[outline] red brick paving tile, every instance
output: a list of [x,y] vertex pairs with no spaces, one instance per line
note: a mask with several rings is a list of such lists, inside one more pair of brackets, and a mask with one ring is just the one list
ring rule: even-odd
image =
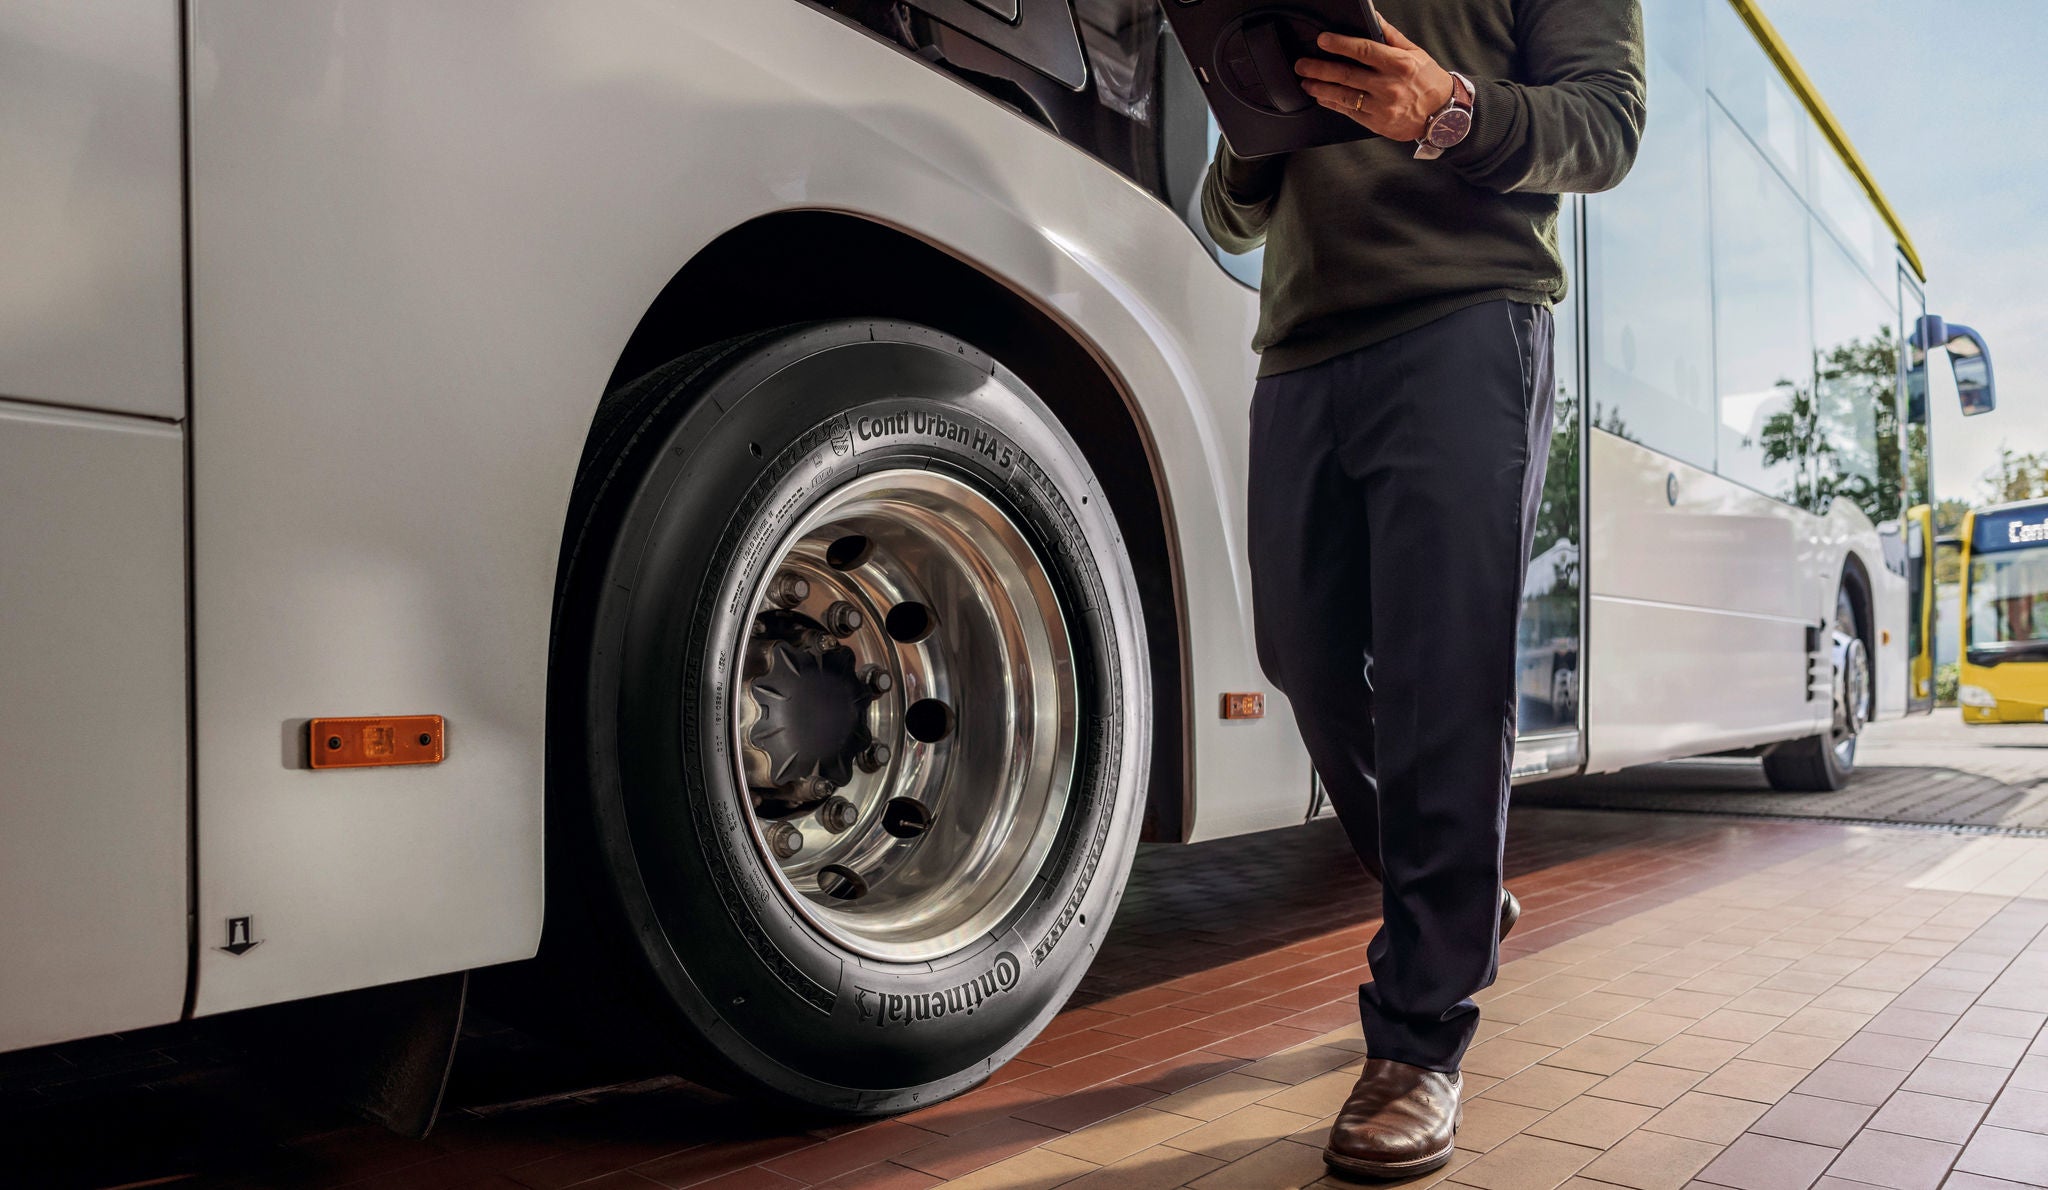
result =
[[[1043,1066],[1055,1066],[1122,1045],[1138,1034],[1116,1034],[1097,1029],[1087,1029],[1051,1041],[1041,1040],[1035,1041],[1020,1052],[1019,1057]],[[1137,1018],[1112,1018],[1118,1020]]]
[[999,1086],[1016,1081],[1045,1068],[1039,1064],[1025,1060],[1014,1058],[1002,1066],[997,1068],[984,1083],[983,1087]]
[[1344,1027],[1359,1020],[1359,1010],[1355,993],[1323,1005],[1286,1017],[1275,1023],[1322,1032]]
[[672,1189],[696,1186],[715,1177],[740,1170],[820,1143],[802,1136],[760,1138],[746,1141],[703,1145],[635,1166],[633,1171]]
[[1186,998],[1186,994],[1177,990],[1163,986],[1155,986],[1115,997],[1092,1005],[1095,1009],[1123,1016],[1134,1016],[1143,1012],[1177,1002]]
[[959,1097],[896,1117],[900,1122],[939,1133],[950,1135],[970,1130],[1045,1099],[1044,1093],[1010,1083],[985,1085]]
[[1311,1040],[1318,1034],[1313,1031],[1280,1025],[1268,1025],[1232,1037],[1222,1038],[1212,1042],[1205,1047],[1210,1052],[1250,1059],[1263,1058],[1294,1045]]
[[1138,1085],[1111,1082],[1063,1096],[1052,1097],[1012,1113],[1014,1118],[1070,1132],[1162,1097],[1162,1092]]
[[884,1162],[863,1168],[821,1184],[816,1190],[926,1190],[941,1183],[943,1179],[890,1162]]
[[1212,1013],[1202,1020],[1193,1023],[1189,1027],[1220,1035],[1232,1035],[1275,1023],[1293,1012],[1284,1006],[1265,1003],[1240,1003],[1229,1010]]
[[1145,1065],[1142,1059],[1125,1054],[1102,1053],[1072,1061],[1037,1072],[1016,1082],[1015,1086],[1048,1095],[1062,1095],[1115,1079]]
[[939,1138],[942,1134],[894,1120],[885,1120],[860,1130],[762,1164],[766,1168],[807,1184],[823,1181],[858,1168],[886,1160]]
[[1170,1094],[1215,1076],[1248,1064],[1248,1060],[1204,1051],[1198,1051],[1143,1068],[1122,1077],[1117,1081],[1149,1088]]
[[1207,1019],[1207,1014],[1187,1010],[1175,1004],[1154,1009],[1098,1026],[1099,1031],[1129,1038],[1143,1037]]
[[1052,1021],[1040,1035],[1038,1040],[1049,1040],[1098,1025],[1104,1022],[1120,1019],[1119,1015],[1091,1007],[1078,1007],[1064,1010]]
[[[771,1186],[796,1187],[797,1183],[770,1175],[774,1182],[759,1180],[760,1169],[746,1169],[697,1185],[703,1190],[764,1190]],[[575,1183],[579,1190],[652,1190],[662,1184],[630,1171],[623,1170]]]
[[1189,1025],[1144,1037],[1133,1039],[1108,1052],[1117,1056],[1135,1059],[1142,1067],[1171,1059],[1183,1054],[1206,1048],[1217,1040],[1218,1035]]
[[[808,1184],[773,1172],[759,1166],[755,1166],[724,1175],[698,1185],[694,1190],[796,1190]],[[597,1190],[603,1183],[584,1183],[578,1185],[577,1190]],[[647,1190],[657,1184],[642,1178],[637,1185],[643,1190]],[[628,1190],[623,1184],[617,1190]]]
[[1002,1118],[938,1140],[897,1157],[897,1163],[944,1178],[956,1177],[1064,1134],[1056,1129],[1013,1118]]

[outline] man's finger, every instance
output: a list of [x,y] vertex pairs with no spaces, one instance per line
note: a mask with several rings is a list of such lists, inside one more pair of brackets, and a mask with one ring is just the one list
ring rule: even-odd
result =
[[1316,79],[1362,91],[1368,90],[1373,79],[1371,74],[1357,65],[1323,59],[1305,58],[1297,61],[1295,67],[1297,74],[1305,78]]
[[1420,50],[1418,46],[1381,14],[1380,24],[1388,44],[1402,49],[1413,50]]
[[1386,61],[1388,53],[1387,46],[1364,38],[1348,36],[1326,31],[1318,35],[1317,45],[1320,49],[1345,56],[1370,67],[1381,65]]

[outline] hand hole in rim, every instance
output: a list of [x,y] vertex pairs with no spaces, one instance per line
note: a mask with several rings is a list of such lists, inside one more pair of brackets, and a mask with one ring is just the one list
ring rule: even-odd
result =
[[952,731],[955,720],[954,712],[949,705],[939,699],[927,698],[913,703],[904,712],[903,720],[905,731],[915,739],[925,743],[936,743],[946,738]]

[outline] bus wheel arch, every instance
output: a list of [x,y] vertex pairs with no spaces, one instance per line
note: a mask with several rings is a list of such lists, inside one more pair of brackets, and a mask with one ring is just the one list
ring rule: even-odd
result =
[[[799,322],[865,317],[910,321],[956,336],[995,357],[1041,398],[1082,451],[1108,499],[1138,575],[1155,704],[1178,712],[1156,716],[1143,830],[1144,841],[1183,841],[1193,826],[1191,669],[1179,552],[1164,474],[1147,428],[1127,388],[1079,331],[964,257],[897,227],[847,212],[804,208],[758,216],[723,233],[682,266],[644,314],[623,348],[606,390],[612,392],[670,361],[711,343]],[[594,415],[590,443],[606,429]],[[565,524],[564,562],[571,546]]]

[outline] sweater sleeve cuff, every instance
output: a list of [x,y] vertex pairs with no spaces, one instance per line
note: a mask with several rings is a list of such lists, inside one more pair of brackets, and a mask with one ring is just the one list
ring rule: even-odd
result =
[[1471,79],[1474,94],[1472,127],[1464,139],[1444,154],[1445,159],[1464,171],[1492,160],[1507,138],[1513,122],[1514,89],[1496,79]]
[[1241,205],[1255,205],[1271,197],[1276,190],[1285,167],[1286,155],[1280,154],[1252,159],[1240,157],[1231,150],[1225,141],[1219,147],[1218,163],[1220,179],[1227,197]]

